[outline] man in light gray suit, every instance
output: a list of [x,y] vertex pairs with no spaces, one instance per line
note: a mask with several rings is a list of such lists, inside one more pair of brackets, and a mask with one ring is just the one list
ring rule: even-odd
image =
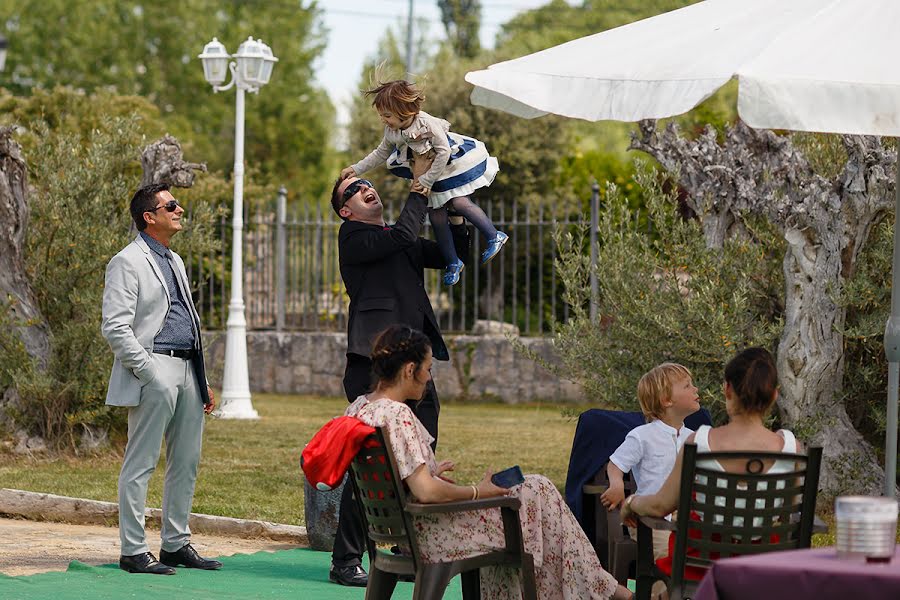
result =
[[[167,248],[173,235],[182,229],[181,218],[184,212],[164,183],[140,187],[131,200],[130,211],[139,233],[137,238],[110,260],[106,272],[101,329],[115,356],[106,405],[128,407],[128,440],[118,484],[121,553],[119,567],[131,573],[174,574],[176,565],[210,570],[222,568],[220,562],[200,557],[190,543],[189,518],[200,456],[204,414],[212,411],[216,400],[206,381],[200,334],[200,321],[190,295],[190,289],[182,259]],[[146,541],[144,514],[149,480],[158,463],[163,438],[166,442],[166,468],[163,494],[160,561],[155,558]]]

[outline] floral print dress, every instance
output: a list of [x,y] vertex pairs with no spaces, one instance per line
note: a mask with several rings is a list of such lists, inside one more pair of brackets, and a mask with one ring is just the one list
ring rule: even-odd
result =
[[[539,599],[547,600],[596,600],[610,598],[617,588],[616,579],[603,570],[589,541],[554,485],[545,476],[527,475],[523,484],[512,488],[512,495],[521,501],[520,515],[525,551],[533,555]],[[485,510],[413,517],[418,544],[424,561],[431,563],[461,559],[504,547],[503,527],[499,508]],[[429,444],[434,441],[406,404],[387,399],[370,399],[361,395],[346,411],[347,416],[355,417],[369,426],[386,428],[402,479],[406,478],[424,463],[433,475],[436,470],[436,462]],[[483,598],[494,600],[521,600],[519,570],[506,567],[481,568],[481,592]]]

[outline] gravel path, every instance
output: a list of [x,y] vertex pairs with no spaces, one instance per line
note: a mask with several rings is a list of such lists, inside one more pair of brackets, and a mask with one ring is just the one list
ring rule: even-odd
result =
[[[81,525],[0,518],[0,573],[13,576],[26,575],[50,571],[65,571],[70,561],[75,560],[92,565],[117,563],[119,555],[118,528],[90,525]],[[207,557],[229,556],[233,554],[290,549],[298,547],[295,543],[274,541],[267,539],[248,539],[199,534],[193,534],[192,541],[200,554]],[[158,531],[148,529],[148,538],[152,552],[158,556],[159,544]]]

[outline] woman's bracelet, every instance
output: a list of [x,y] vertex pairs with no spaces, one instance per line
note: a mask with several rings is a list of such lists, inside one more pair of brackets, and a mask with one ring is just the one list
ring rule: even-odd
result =
[[474,500],[478,499],[478,490],[476,486],[474,485],[469,486],[472,488],[473,494],[471,500]]
[[636,496],[636,494],[630,494],[625,500],[625,505],[627,505],[635,515],[639,515],[635,509],[632,505],[633,501]]

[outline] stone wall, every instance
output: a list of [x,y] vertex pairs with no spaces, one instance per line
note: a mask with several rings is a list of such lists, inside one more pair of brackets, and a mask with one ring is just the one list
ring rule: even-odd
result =
[[[445,335],[452,358],[449,362],[435,361],[433,371],[440,397],[450,399],[459,398],[494,399],[509,403],[543,400],[578,402],[582,400],[582,390],[578,385],[557,377],[516,351],[504,335]],[[259,392],[343,396],[342,380],[345,363],[346,334],[326,332],[277,332],[253,331],[247,333],[250,388],[252,392]],[[210,381],[216,386],[221,384],[224,356],[225,332],[206,332],[204,338]],[[520,338],[534,353],[548,359],[552,356],[550,338]]]

